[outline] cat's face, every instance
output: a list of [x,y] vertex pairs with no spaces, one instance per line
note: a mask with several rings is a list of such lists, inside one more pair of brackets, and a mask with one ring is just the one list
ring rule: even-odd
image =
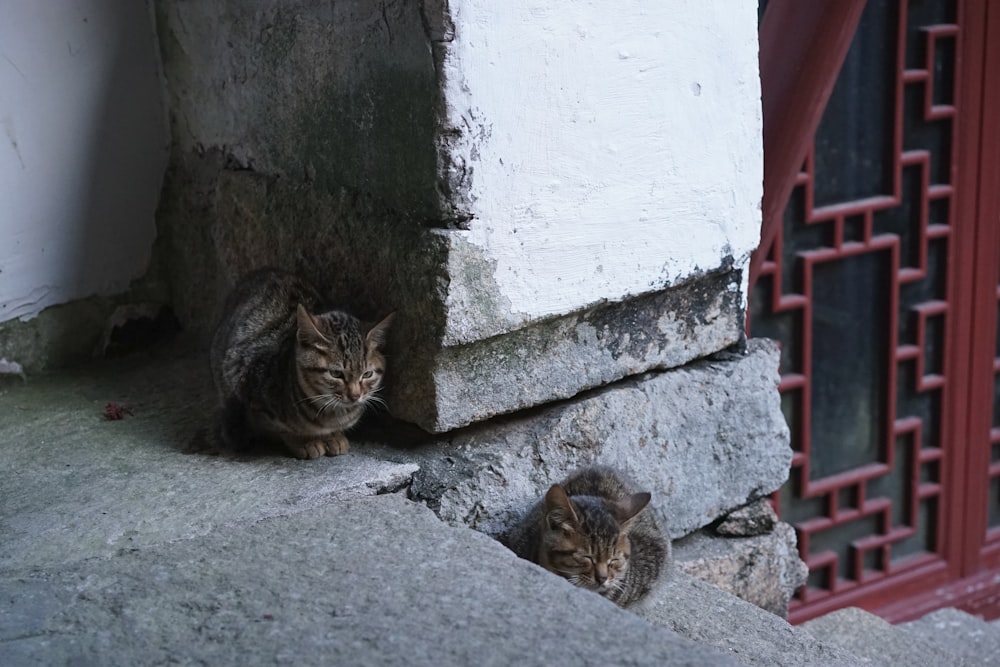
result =
[[391,315],[374,326],[368,327],[350,315],[336,311],[319,315],[312,315],[299,305],[296,357],[299,384],[306,396],[311,398],[321,412],[331,408],[356,406],[377,399],[376,393],[380,387],[385,368],[385,360],[379,348],[383,344],[386,330],[391,320]]
[[588,496],[575,496],[571,501],[559,485],[554,485],[545,498],[546,510],[539,563],[545,568],[567,579],[573,584],[608,596],[623,584],[630,556],[628,532],[634,517],[648,502],[649,494],[640,494],[615,502]]
[[602,593],[611,592],[622,580],[629,560],[629,542],[627,536],[616,530],[614,534],[592,534],[560,529],[547,530],[543,540],[547,555],[544,565],[551,571],[567,579],[575,585]]

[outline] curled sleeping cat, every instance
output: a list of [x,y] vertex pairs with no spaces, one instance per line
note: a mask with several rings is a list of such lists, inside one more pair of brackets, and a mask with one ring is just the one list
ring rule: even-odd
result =
[[347,453],[349,445],[344,432],[359,420],[367,405],[381,401],[377,395],[386,365],[381,350],[392,315],[374,325],[367,324],[340,310],[323,310],[323,300],[313,286],[294,274],[274,269],[262,269],[246,275],[231,292],[211,346],[211,367],[221,405],[217,436],[225,449],[243,450],[256,440],[279,440],[294,457],[306,459]]
[[665,570],[670,556],[670,543],[663,535],[648,507],[650,493],[636,491],[632,483],[620,472],[605,466],[589,466],[576,471],[558,484],[552,485],[544,497],[500,540],[519,556],[536,563],[576,585],[596,592],[624,608],[637,603],[649,593]]

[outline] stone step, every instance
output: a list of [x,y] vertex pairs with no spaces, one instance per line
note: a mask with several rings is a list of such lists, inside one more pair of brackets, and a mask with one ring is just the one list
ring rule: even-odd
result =
[[966,658],[920,633],[914,633],[903,627],[892,625],[875,615],[854,606],[833,612],[802,624],[803,629],[819,639],[857,655],[863,662],[858,664],[882,665],[893,667],[901,665],[940,666],[965,666],[972,667],[985,664],[973,658]]
[[[994,628],[987,634],[979,623],[985,625],[981,620],[953,609],[940,610],[917,621],[892,625],[875,615],[856,607],[847,607],[803,623],[801,627],[819,639],[853,653],[866,662],[860,664],[883,665],[940,665],[950,667],[984,667],[997,664],[996,645],[989,643],[1000,638],[993,636]],[[980,622],[976,624],[954,616],[952,612]],[[977,638],[974,642],[965,638],[966,633]]]
[[673,571],[669,578],[636,613],[650,622],[659,625],[691,640],[720,649],[744,665],[752,666],[801,667],[851,667],[861,664],[856,656],[833,643],[818,639],[805,630],[791,625],[784,619],[679,571]]
[[[141,362],[131,359],[0,387],[0,596],[0,665],[47,664],[328,664],[634,664],[737,665],[733,658],[649,623],[522,560],[483,533],[444,524],[428,509],[390,492],[408,484],[417,465],[373,458],[362,442],[348,455],[307,462],[272,455],[241,459],[183,454],[181,449],[209,414],[213,392],[202,360],[197,357]],[[107,421],[101,415],[109,400],[129,407],[124,419]]]
[[[220,664],[495,664],[850,665],[857,660],[770,614],[677,571],[637,616],[521,560],[482,533],[441,522],[429,509],[391,493],[409,483],[426,456],[380,457],[388,448],[357,442],[349,455],[308,462],[272,455],[245,459],[182,454],[189,437],[206,421],[213,403],[211,383],[201,358],[178,356],[141,363],[130,359],[0,387],[0,569],[0,664],[144,664],[170,662]],[[124,419],[107,421],[101,415],[109,400],[129,407]]]
[[[214,402],[214,390],[202,357],[194,356],[139,362],[134,358],[101,364],[98,369],[85,369],[10,383],[0,389],[0,533],[0,568],[30,564],[37,566],[59,564],[68,559],[110,556],[119,550],[204,535],[228,523],[251,523],[264,518],[308,510],[334,500],[361,497],[396,490],[408,484],[417,464],[382,460],[357,451],[346,456],[303,462],[283,456],[236,458],[181,453],[196,430],[207,422]],[[120,420],[109,421],[102,416],[107,404],[113,401],[128,408]]]
[[954,608],[936,610],[916,620],[899,625],[914,635],[945,649],[956,656],[985,665],[1000,665],[1000,626],[987,622],[980,618]]
[[469,529],[446,526],[427,509],[395,494],[332,502],[306,511],[244,525],[229,524],[207,534],[51,567],[0,570],[0,656],[4,665],[98,664],[103,665],[173,664],[418,665],[738,665],[732,658],[658,627],[517,557],[493,540]]

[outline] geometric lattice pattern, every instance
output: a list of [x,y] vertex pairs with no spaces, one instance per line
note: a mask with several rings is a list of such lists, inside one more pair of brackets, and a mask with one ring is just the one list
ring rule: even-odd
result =
[[[950,327],[947,291],[955,173],[953,154],[957,46],[961,38],[955,1],[870,0],[786,210],[781,231],[768,249],[751,291],[750,324],[752,335],[775,338],[782,343],[781,385],[783,411],[791,429],[794,454],[790,481],[774,498],[779,514],[796,528],[801,553],[810,570],[809,582],[797,595],[793,609],[836,597],[941,557],[942,466],[950,449],[941,439],[942,408],[949,375],[944,351]],[[1000,344],[998,340],[997,420],[993,434],[994,526],[1000,529]]]

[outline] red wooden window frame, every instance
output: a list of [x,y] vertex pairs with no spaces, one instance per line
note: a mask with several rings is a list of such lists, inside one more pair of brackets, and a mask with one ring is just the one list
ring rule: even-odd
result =
[[[850,596],[833,596],[822,605],[812,605],[799,621],[844,604],[862,604],[893,620],[904,620],[944,605],[975,607],[975,599],[994,600],[995,613],[1000,613],[1000,529],[986,530],[989,477],[1000,477],[1000,462],[991,462],[990,442],[1000,443],[1000,429],[993,427],[993,386],[1000,369],[1000,355],[992,365],[982,361],[995,358],[1000,265],[1000,6],[989,7],[989,0],[958,0],[964,29],[956,64],[957,107],[963,110],[955,122],[955,167],[963,176],[954,195],[953,221],[975,228],[962,230],[951,239],[950,261],[955,267],[948,282],[948,303],[952,310],[946,363],[952,377],[940,435],[950,441],[951,450],[941,474],[950,491],[942,500],[944,561],[930,562],[913,576],[862,586]],[[750,285],[754,285],[782,223],[783,215],[866,4],[864,0],[838,0],[834,2],[802,2],[798,0],[770,0],[760,24],[760,61],[763,101],[765,167],[761,245],[751,260]]]

